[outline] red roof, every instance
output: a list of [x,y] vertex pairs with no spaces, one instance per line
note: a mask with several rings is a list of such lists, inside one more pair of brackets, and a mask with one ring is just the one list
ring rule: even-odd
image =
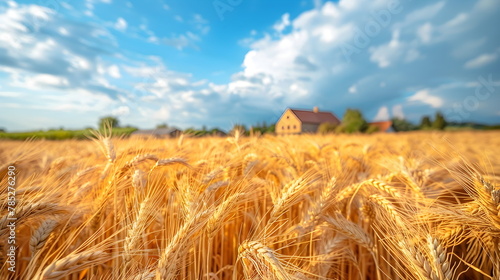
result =
[[291,109],[291,110],[299,119],[302,123],[319,124],[323,123],[327,123],[340,124],[340,120],[333,114],[330,112],[316,112],[312,111],[300,110]]
[[383,121],[379,122],[373,122],[368,124],[371,125],[378,127],[380,133],[381,132],[385,132],[390,129],[392,125],[392,121]]

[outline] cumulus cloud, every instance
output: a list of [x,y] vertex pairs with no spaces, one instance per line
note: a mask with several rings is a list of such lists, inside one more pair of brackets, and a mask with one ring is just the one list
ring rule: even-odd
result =
[[[0,41],[0,68],[16,86],[32,87],[39,86],[49,90],[62,89],[78,93],[63,101],[71,105],[63,108],[73,108],[79,104],[81,108],[94,109],[88,104],[78,103],[80,93],[101,104],[122,113],[129,109],[125,117],[145,123],[148,117],[182,126],[209,124],[229,128],[228,115],[234,121],[250,123],[265,120],[276,120],[286,107],[311,108],[318,105],[339,115],[347,108],[360,108],[369,120],[389,118],[390,114],[415,120],[437,109],[453,113],[474,91],[470,84],[479,84],[477,77],[500,72],[496,51],[500,43],[496,27],[500,24],[498,0],[461,1],[444,0],[440,1],[342,0],[338,2],[328,1],[314,1],[316,7],[292,17],[289,13],[276,18],[273,35],[254,31],[251,40],[244,41],[248,51],[242,59],[242,70],[232,75],[228,83],[220,84],[194,79],[191,73],[181,73],[167,67],[161,59],[139,62],[128,59],[106,61],[106,57],[117,52],[115,39],[102,27],[86,23],[77,23],[63,19],[54,11],[33,5],[11,5],[0,11],[0,33],[5,40]],[[169,45],[181,50],[195,47],[210,30],[209,22],[200,15],[185,18],[184,23],[192,29],[167,37],[156,35],[145,26],[140,28],[152,43]],[[469,112],[471,118],[488,120],[497,115],[493,104],[500,104],[499,95],[491,95],[487,102],[481,101],[476,111]],[[34,17],[40,19],[39,32],[35,32],[27,20]],[[121,28],[133,29],[127,25],[121,24]],[[92,5],[98,2],[87,0]]]
[[110,76],[116,79],[117,79],[121,78],[121,74],[118,66],[116,65],[112,65],[108,68],[109,74]]
[[127,29],[127,21],[121,17],[119,17],[115,23],[114,26],[117,30],[124,31]]
[[[207,36],[211,29],[209,21],[205,19],[202,15],[198,14],[194,14],[191,19],[187,20],[185,28],[188,31],[177,33],[173,33],[169,36],[162,36],[158,35],[154,32],[148,28],[147,24],[141,24],[139,28],[141,32],[141,37],[145,35],[145,40],[150,43],[157,44],[161,44],[173,47],[179,50],[183,50],[187,48],[199,49],[198,45],[202,40],[204,36]],[[183,24],[185,22],[184,18],[176,15],[175,19]]]
[[404,119],[405,117],[405,115],[403,111],[403,106],[401,104],[397,104],[392,107],[392,113],[393,117],[401,119]]
[[409,96],[408,101],[417,101],[425,103],[430,105],[434,108],[438,108],[442,107],[443,103],[443,99],[437,96],[431,95],[427,89],[425,90],[421,90],[416,93],[410,97]]
[[[468,19],[485,20],[480,15],[473,13],[471,5],[462,4],[450,5],[448,1],[433,2],[429,1],[413,2],[401,1],[401,12],[391,14],[389,22],[381,27],[378,34],[369,37],[369,44],[361,48],[356,46],[353,35],[363,31],[369,22],[373,21],[387,10],[390,1],[359,1],[326,2],[313,10],[304,12],[295,18],[285,15],[272,27],[279,33],[277,37],[265,33],[259,40],[254,33],[253,38],[245,43],[250,49],[243,59],[243,71],[234,74],[228,84],[218,85],[208,82],[193,81],[191,75],[168,70],[164,66],[146,67],[125,70],[130,74],[140,77],[135,90],[144,102],[151,102],[147,109],[141,108],[142,114],[165,118],[181,125],[189,120],[190,124],[203,124],[208,113],[215,124],[227,128],[228,124],[224,117],[229,115],[239,120],[251,121],[260,117],[277,118],[286,107],[310,108],[318,104],[340,115],[347,106],[362,109],[370,120],[387,120],[391,116],[417,118],[429,111],[445,108],[449,104],[466,97],[471,91],[465,84],[475,80],[478,73],[466,73],[459,69],[471,58],[466,56],[456,57],[448,54],[464,52],[463,37],[478,32],[471,29],[457,29],[453,36],[445,31],[451,25],[460,25],[460,15],[466,13]],[[474,53],[496,46],[497,40],[490,36],[479,43],[468,46],[467,54]],[[342,49],[345,43],[357,48],[348,60]],[[493,30],[484,30],[484,38]],[[289,32],[281,33],[288,26]],[[219,108],[227,108],[223,113]],[[162,105],[154,105],[160,101]]]
[[380,107],[376,115],[373,120],[376,121],[386,121],[390,119],[389,112],[389,110],[387,106],[382,106],[384,107]]
[[469,69],[478,68],[482,67],[486,65],[494,62],[498,59],[498,55],[495,53],[491,54],[483,54],[475,58],[470,60],[465,63],[465,68]]
[[[111,53],[110,49],[115,46],[115,42],[106,30],[90,24],[73,22],[59,16],[55,11],[48,8],[34,5],[11,6],[0,12],[3,23],[0,27],[0,33],[5,40],[0,40],[0,70],[10,74],[10,85],[15,87],[32,89],[37,86],[40,91],[46,88],[55,89],[82,89],[92,91],[96,94],[103,94],[115,97],[119,91],[97,75],[97,66],[102,57]],[[69,34],[75,38],[68,39]],[[64,31],[60,32],[63,25]],[[33,19],[37,19],[35,25]]]
[[[257,40],[252,40],[251,49],[246,55],[243,64],[244,69],[237,77],[245,77],[245,82],[237,82],[239,90],[247,95],[261,96],[260,91],[266,89],[268,99],[278,98],[283,106],[308,107],[321,104],[333,111],[343,111],[347,107],[356,107],[376,118],[380,107],[394,106],[393,114],[416,119],[421,114],[440,108],[449,107],[452,101],[463,99],[471,92],[464,84],[473,81],[484,71],[467,72],[462,70],[466,63],[472,66],[490,66],[489,71],[498,71],[498,65],[494,66],[492,56],[484,57],[473,63],[469,55],[497,48],[500,42],[492,26],[500,23],[492,11],[486,15],[478,10],[475,3],[458,3],[449,1],[398,1],[399,5],[395,8],[390,6],[393,1],[376,1],[359,0],[355,1],[325,2],[315,9],[304,12],[295,18],[289,18],[291,31],[276,37],[267,35]],[[263,87],[262,80],[254,77],[265,77],[273,82]],[[446,89],[446,85],[460,83],[453,91]],[[488,1],[491,9],[499,11],[498,6]],[[469,43],[464,43],[464,38],[479,38]],[[290,87],[293,83],[299,91],[293,93]],[[403,114],[401,101],[404,105],[407,114]],[[281,30],[282,25],[274,25],[275,29]],[[284,22],[283,17],[278,23]]]
[[130,108],[127,106],[121,106],[112,111],[112,115],[115,116],[124,116],[129,115],[130,111]]
[[274,30],[280,33],[284,31],[284,29],[290,25],[290,14],[287,13],[283,15],[280,21],[273,26]]

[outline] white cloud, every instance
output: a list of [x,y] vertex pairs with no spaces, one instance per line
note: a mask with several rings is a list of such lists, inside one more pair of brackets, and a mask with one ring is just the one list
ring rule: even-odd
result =
[[323,3],[323,1],[321,0],[313,0],[314,7],[317,9],[321,8],[321,7]]
[[488,39],[483,37],[479,39],[467,42],[465,42],[454,47],[454,51],[453,49],[452,54],[455,58],[463,59],[470,56],[471,52],[473,54],[478,52],[479,49],[484,46]]
[[0,90],[0,97],[18,97],[22,96],[22,94],[18,92],[1,92]]
[[67,78],[46,74],[38,74],[40,75],[26,76],[19,80],[16,81],[12,84],[35,90],[42,88],[51,87],[65,87],[69,85],[69,82]]
[[374,121],[385,121],[390,119],[388,107],[384,106],[382,107],[380,107],[375,117],[374,116]]
[[424,1],[424,7],[413,10],[407,15],[403,24],[404,25],[409,26],[407,25],[412,25],[419,22],[430,20],[436,17],[437,14],[445,7],[446,3],[446,1],[441,1],[434,3],[430,1],[429,2],[433,3],[426,6]]
[[[244,42],[249,49],[242,61],[242,71],[232,75],[230,82],[223,84],[195,80],[191,74],[175,72],[175,63],[166,67],[160,59],[126,57],[118,47],[126,48],[127,44],[112,36],[107,29],[114,29],[115,22],[103,26],[82,22],[76,23],[48,9],[39,14],[46,32],[33,32],[26,20],[37,13],[20,4],[15,8],[1,9],[0,42],[0,70],[8,76],[6,87],[15,82],[20,89],[41,85],[37,92],[55,90],[49,95],[58,103],[58,108],[68,110],[72,108],[95,112],[97,108],[87,101],[95,102],[103,112],[127,113],[130,123],[149,123],[151,119],[164,121],[181,126],[208,124],[228,127],[228,118],[249,123],[259,118],[270,120],[281,114],[285,107],[311,107],[319,104],[326,109],[339,113],[347,107],[358,108],[381,119],[390,115],[417,118],[430,106],[444,111],[474,93],[471,84],[477,85],[476,77],[483,75],[480,66],[488,64],[493,67],[492,56],[480,57],[499,47],[500,41],[494,26],[499,25],[498,6],[489,0],[482,0],[481,7],[489,6],[490,12],[479,13],[473,2],[444,0],[437,2],[429,0],[400,2],[401,12],[391,14],[387,22],[382,24],[379,17],[386,11],[391,0],[343,0],[339,1],[315,1],[316,8],[301,13],[295,18],[287,14],[275,19],[277,24],[251,33],[251,39]],[[196,48],[210,28],[209,22],[200,15],[187,14],[180,25],[186,27],[185,31],[164,37],[149,30],[145,22],[138,29],[116,21],[119,28],[135,33],[146,42],[172,46],[180,50],[187,48]],[[382,25],[374,34],[367,35],[367,26]],[[341,48],[347,44],[354,46],[354,53],[348,54]],[[498,95],[492,95],[486,105],[498,103]],[[89,12],[99,0],[87,0]],[[357,44],[363,32],[367,39],[365,44]],[[19,89],[2,88],[6,92],[15,92]],[[483,116],[490,116],[496,112],[495,108]],[[445,85],[436,85],[440,81],[447,81]],[[42,79],[36,75],[51,75]],[[411,96],[406,98],[408,92],[416,92]],[[112,63],[107,57],[113,53]],[[465,71],[465,63],[472,67]],[[273,29],[267,34],[263,30]]]
[[59,27],[59,32],[61,35],[68,36],[69,34],[68,30],[63,27],[61,27],[60,29]]
[[405,115],[403,111],[403,106],[401,104],[397,104],[392,107],[392,113],[393,117],[399,118],[400,119],[404,119],[405,117]]
[[286,27],[290,26],[290,14],[286,13],[287,14],[282,15],[281,21],[277,23],[273,26],[274,30],[280,33],[283,32]]
[[12,8],[16,8],[18,5],[15,1],[7,1],[8,6]]
[[492,63],[498,59],[498,55],[495,53],[491,54],[483,54],[475,58],[470,60],[465,63],[464,67],[468,69],[479,68]]
[[112,111],[112,115],[115,116],[126,116],[130,114],[130,108],[127,106],[121,106],[116,109]]
[[121,18],[118,18],[114,26],[117,30],[123,31],[127,29],[127,21],[124,19],[120,17]]
[[113,65],[108,68],[109,75],[114,78],[117,79],[121,78],[121,75],[119,67],[117,65]]
[[448,30],[459,27],[460,25],[465,24],[468,18],[469,17],[467,13],[460,13],[450,20],[442,26]]
[[94,16],[93,11],[95,8],[95,3],[99,3],[110,4],[112,3],[112,0],[85,0],[85,7],[88,9],[83,13],[86,15],[90,17],[92,17]]
[[420,57],[420,53],[417,49],[413,47],[411,43],[401,41],[399,38],[400,36],[400,30],[395,30],[392,35],[392,40],[386,44],[381,45],[377,47],[370,48],[371,57],[370,55],[371,61],[376,62],[380,68],[386,68],[390,66],[393,66],[402,62],[407,63],[412,62],[416,60]]
[[443,103],[443,99],[437,96],[432,95],[428,92],[430,91],[426,89],[425,90],[421,90],[417,92],[412,96],[408,98],[408,101],[419,101],[423,103],[428,104],[434,108],[438,108],[442,107]]
[[433,28],[431,24],[430,23],[426,23],[419,28],[417,32],[420,39],[423,43],[427,43],[431,42],[432,36],[432,32]]
[[[53,10],[35,5],[19,5],[5,10],[0,10],[0,17],[3,21],[0,27],[0,36],[7,40],[0,40],[0,71],[6,72],[10,76],[5,84],[14,87],[42,91],[49,89],[57,89],[63,91],[70,89],[74,92],[81,90],[89,89],[92,93],[97,95],[102,94],[116,97],[119,90],[104,82],[97,68],[100,57],[113,47],[114,43],[107,30],[95,25],[79,23],[63,18]],[[37,19],[36,23],[33,23],[33,19]],[[45,32],[40,32],[41,28]]]
[[198,14],[194,14],[193,17],[193,18],[190,23],[194,26],[194,27],[200,34],[204,35],[208,34],[210,30],[210,26],[208,20],[204,19],[202,15]]
[[202,40],[203,36],[207,35],[211,28],[208,20],[205,19],[202,15],[198,14],[194,14],[190,19],[185,22],[183,17],[179,16],[175,16],[174,19],[187,25],[191,31],[187,31],[183,33],[173,33],[168,37],[163,37],[156,35],[153,31],[149,29],[147,24],[142,24],[139,26],[140,32],[139,36],[144,38],[147,42],[155,44],[162,44],[166,45],[171,46],[179,50],[182,50],[188,48],[199,49],[197,44]]
[[499,4],[499,2],[495,0],[481,0],[477,1],[475,8],[476,9],[480,11],[492,11],[496,9],[494,8],[498,8]]

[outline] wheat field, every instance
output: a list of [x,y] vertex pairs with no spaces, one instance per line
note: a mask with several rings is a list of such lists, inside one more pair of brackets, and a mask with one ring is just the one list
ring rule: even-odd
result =
[[[500,132],[415,132],[403,134],[345,135],[316,135],[209,138],[147,139],[116,139],[101,135],[96,141],[54,141],[0,142],[1,211],[0,215],[1,279],[138,279],[347,279],[500,279]],[[16,251],[15,272],[8,271],[8,201],[7,186],[10,165],[16,167]]]

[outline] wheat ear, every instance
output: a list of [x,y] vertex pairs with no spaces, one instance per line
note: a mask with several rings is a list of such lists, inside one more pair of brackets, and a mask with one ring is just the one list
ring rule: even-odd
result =
[[351,239],[371,252],[375,252],[375,246],[371,237],[358,225],[348,220],[339,213],[336,213],[335,218],[327,216],[323,216],[323,218],[326,222],[332,226],[334,230]]
[[449,261],[447,260],[446,253],[439,241],[435,238],[429,235],[427,238],[427,243],[430,253],[430,259],[434,265],[435,273],[432,274],[432,279],[451,279],[453,275],[450,265]]
[[276,256],[274,251],[270,248],[257,241],[249,241],[241,244],[238,250],[241,257],[246,258],[252,259],[254,261],[250,261],[255,265],[256,264],[255,260],[259,260],[263,262],[265,267],[269,267],[272,272],[277,279],[282,280],[287,280],[291,279],[281,263]]
[[127,236],[125,239],[124,247],[125,255],[125,260],[129,261],[131,258],[135,249],[139,247],[139,242],[141,239],[145,227],[148,222],[149,208],[149,198],[146,198],[140,205],[139,210],[137,216],[135,220],[128,231]]
[[33,233],[30,239],[30,250],[32,254],[33,255],[43,247],[48,239],[48,238],[54,229],[58,224],[57,220],[49,219],[44,221],[40,224],[40,225]]
[[370,202],[384,209],[385,211],[389,216],[396,224],[396,225],[400,227],[405,228],[403,220],[400,215],[390,201],[383,197],[377,194],[373,195],[371,195],[368,200]]
[[101,251],[92,251],[88,252],[84,252],[77,254],[71,254],[51,264],[45,268],[40,279],[47,280],[53,280],[60,279],[75,272],[79,271],[83,269],[100,263],[106,260],[109,256],[105,252]]

